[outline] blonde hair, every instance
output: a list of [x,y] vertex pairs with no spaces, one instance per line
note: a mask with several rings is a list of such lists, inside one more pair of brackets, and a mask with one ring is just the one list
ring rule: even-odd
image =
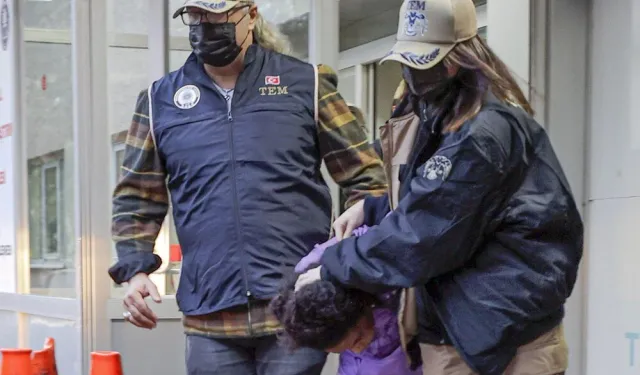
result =
[[279,53],[289,55],[292,51],[291,44],[289,40],[277,27],[266,21],[260,13],[258,13],[256,19],[255,27],[253,32],[255,40],[261,47],[272,50]]
[[[277,27],[266,20],[258,10],[255,22],[255,26],[253,32],[255,42],[265,49],[269,49],[275,52],[287,55],[292,54],[292,49],[291,44],[287,36],[284,35]],[[252,0],[247,0],[242,3],[253,5],[256,3]],[[251,9],[247,8],[247,13]]]

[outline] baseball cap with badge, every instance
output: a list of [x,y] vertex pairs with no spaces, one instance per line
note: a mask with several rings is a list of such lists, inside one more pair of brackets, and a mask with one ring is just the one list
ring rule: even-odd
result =
[[405,0],[401,6],[399,18],[399,25],[395,44],[391,51],[380,62],[396,61],[415,69],[424,70],[429,69],[437,64],[454,48],[457,43],[470,39],[477,35],[477,23],[475,7],[472,0]]
[[209,12],[216,13],[220,14],[225,13],[239,6],[245,6],[253,4],[255,2],[252,0],[237,0],[239,1],[221,0],[206,1],[200,0],[186,0],[184,4],[179,8],[176,11],[173,16],[173,18],[178,18],[185,9],[189,7],[198,8]]

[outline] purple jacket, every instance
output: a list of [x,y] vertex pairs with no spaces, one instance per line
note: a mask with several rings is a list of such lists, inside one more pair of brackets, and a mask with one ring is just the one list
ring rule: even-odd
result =
[[338,371],[338,375],[422,375],[421,367],[415,370],[410,370],[407,358],[400,344],[399,329],[396,314],[392,309],[379,307],[374,309],[374,325],[375,333],[374,340],[360,355],[350,351],[346,351],[340,354],[340,362]]

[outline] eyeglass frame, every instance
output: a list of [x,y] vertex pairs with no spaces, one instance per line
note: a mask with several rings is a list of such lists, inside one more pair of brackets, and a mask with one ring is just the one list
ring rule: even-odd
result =
[[[200,10],[195,14],[200,14],[200,20],[196,23],[187,23],[184,16],[190,13],[195,13],[186,8],[180,13],[180,18],[185,26],[198,26],[202,24],[204,19],[206,19],[206,23],[210,23],[212,24],[219,23],[223,22],[213,22],[209,19],[210,15],[215,14],[215,15],[220,14],[203,10],[198,8],[193,8]],[[228,19],[224,22],[228,22],[229,16],[237,12],[238,11],[252,6],[254,2],[242,2],[241,5],[231,9],[225,13]]]

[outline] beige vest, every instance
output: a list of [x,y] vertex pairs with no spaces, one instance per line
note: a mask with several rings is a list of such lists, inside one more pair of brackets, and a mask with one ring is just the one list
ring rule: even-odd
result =
[[[389,192],[389,203],[392,210],[397,207],[400,182],[399,181],[399,170],[400,166],[407,163],[412,150],[413,144],[419,129],[420,123],[419,119],[415,114],[411,113],[401,117],[392,119],[380,128],[380,139],[383,155],[383,162],[386,173]],[[411,338],[417,335],[418,324],[416,298],[414,288],[402,290],[400,298],[400,306],[398,320],[400,328],[400,334],[402,345],[406,353],[406,347]]]

